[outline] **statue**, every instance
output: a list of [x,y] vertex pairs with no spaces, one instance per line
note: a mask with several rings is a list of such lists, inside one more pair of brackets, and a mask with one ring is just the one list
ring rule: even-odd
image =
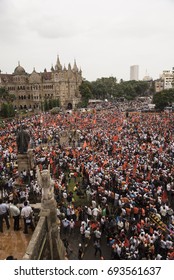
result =
[[42,188],[42,199],[47,200],[49,200],[53,198],[54,196],[54,181],[51,179],[50,174],[50,166],[49,164],[48,170],[42,170],[41,173],[38,166],[36,167],[37,177],[37,181],[38,185]]
[[27,131],[23,130],[22,125],[17,135],[16,141],[17,143],[18,153],[23,154],[27,153],[29,141],[30,141],[30,137]]

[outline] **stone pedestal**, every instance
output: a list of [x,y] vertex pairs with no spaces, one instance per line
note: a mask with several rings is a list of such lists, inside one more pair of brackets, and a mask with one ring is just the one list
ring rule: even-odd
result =
[[61,260],[65,259],[65,248],[63,243],[61,239],[60,238],[60,232],[59,228],[60,226],[60,222],[58,218],[57,217],[57,210],[56,208],[57,204],[54,198],[47,200],[42,199],[41,202],[41,209],[42,207],[41,215],[43,215],[43,213],[48,213],[49,210],[49,214],[47,218],[48,235],[48,239],[50,246],[50,250],[52,258],[52,259],[56,260],[61,259]]
[[30,169],[34,169],[34,164],[35,166],[34,161],[33,150],[32,149],[28,149],[27,153],[29,162],[29,165]]
[[28,150],[26,154],[18,154],[17,156],[18,170],[18,174],[22,173],[20,172],[25,170],[27,171],[30,170],[34,168],[34,163],[32,150]]

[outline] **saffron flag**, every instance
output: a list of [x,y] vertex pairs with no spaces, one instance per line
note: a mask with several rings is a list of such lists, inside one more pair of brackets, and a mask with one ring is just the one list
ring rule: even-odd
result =
[[130,183],[129,182],[129,174],[127,174],[126,177],[126,184]]
[[117,129],[118,133],[119,132],[123,129],[122,128],[120,125]]
[[86,148],[87,144],[86,140],[85,139],[83,146],[84,150]]
[[14,152],[13,151],[13,148],[11,146],[8,148],[10,153]]
[[122,167],[123,170],[126,170],[128,163],[129,162],[125,161]]
[[118,135],[114,135],[116,136],[112,136],[114,137],[112,138],[114,142],[118,141],[119,137],[118,139]]
[[148,182],[151,178],[151,171],[149,171],[147,175],[146,179]]
[[167,192],[165,189],[162,194],[162,198],[161,196],[162,202],[165,202],[163,203],[167,202],[168,199]]

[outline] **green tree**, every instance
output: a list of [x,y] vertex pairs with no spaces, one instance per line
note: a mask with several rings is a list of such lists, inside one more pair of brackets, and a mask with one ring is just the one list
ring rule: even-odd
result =
[[82,107],[83,107],[87,106],[88,102],[88,100],[92,98],[95,99],[102,99],[102,100],[106,99],[110,100],[111,99],[124,98],[128,100],[133,100],[137,97],[140,96],[144,96],[148,94],[153,92],[153,88],[151,84],[145,81],[123,81],[123,79],[120,80],[120,83],[117,83],[117,79],[114,77],[103,77],[91,82],[87,81],[83,81],[80,87],[80,91],[82,96],[82,102],[78,105]]
[[136,97],[141,96],[147,95],[147,92],[150,86],[147,82],[143,81],[138,81],[132,80],[130,81],[126,81],[119,84],[119,86],[121,89],[122,94],[126,99],[131,100],[135,99]]
[[8,116],[11,117],[15,116],[15,111],[13,106],[12,103],[9,103],[8,106]]
[[8,90],[7,89],[3,87],[4,88],[0,88],[0,98],[2,102],[13,102],[15,99],[15,95],[13,94],[9,94]]
[[60,100],[58,99],[56,99],[56,107],[60,107]]
[[0,88],[0,93],[1,109],[1,116],[5,118],[8,117],[13,117],[15,115],[15,111],[13,107],[12,103],[15,99],[15,96],[13,94],[9,94],[8,90],[5,88]]
[[56,99],[53,99],[52,102],[52,108],[56,107],[57,105]]
[[53,99],[52,102],[52,108],[56,107],[60,107],[59,99]]
[[79,88],[82,98],[82,102],[81,100],[80,104],[78,104],[78,107],[86,107],[88,103],[88,100],[92,98],[93,98],[92,92],[91,88],[92,89],[91,83],[88,81],[84,80],[83,82],[82,80],[82,83]]
[[7,103],[2,103],[1,108],[1,115],[2,117],[7,118],[8,116],[8,107]]
[[48,101],[48,106],[49,110],[53,108],[53,101],[54,100],[50,99]]
[[153,99],[153,103],[157,106],[155,107],[159,110],[163,110],[166,106],[171,106],[174,101],[174,89],[168,89],[170,90],[165,90],[161,92],[154,94]]
[[1,108],[1,116],[5,118],[10,117],[16,116],[15,115],[15,111],[12,104],[10,103],[2,103]]
[[47,99],[45,99],[44,102],[44,111],[48,111],[49,109],[49,107]]
[[105,77],[101,77],[103,78],[98,79],[95,81],[91,83],[92,87],[92,92],[93,96],[97,99],[102,99],[102,100],[106,99],[110,99],[114,94],[115,96],[116,91],[117,79],[115,77],[111,77],[107,78]]

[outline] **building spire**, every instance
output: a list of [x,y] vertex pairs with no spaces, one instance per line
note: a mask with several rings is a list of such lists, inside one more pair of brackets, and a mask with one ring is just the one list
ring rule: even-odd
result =
[[78,69],[76,64],[76,60],[74,58],[74,63],[73,70],[74,72],[78,72]]
[[59,55],[57,55],[57,62],[55,66],[55,70],[60,71],[62,70],[62,65],[60,64]]

